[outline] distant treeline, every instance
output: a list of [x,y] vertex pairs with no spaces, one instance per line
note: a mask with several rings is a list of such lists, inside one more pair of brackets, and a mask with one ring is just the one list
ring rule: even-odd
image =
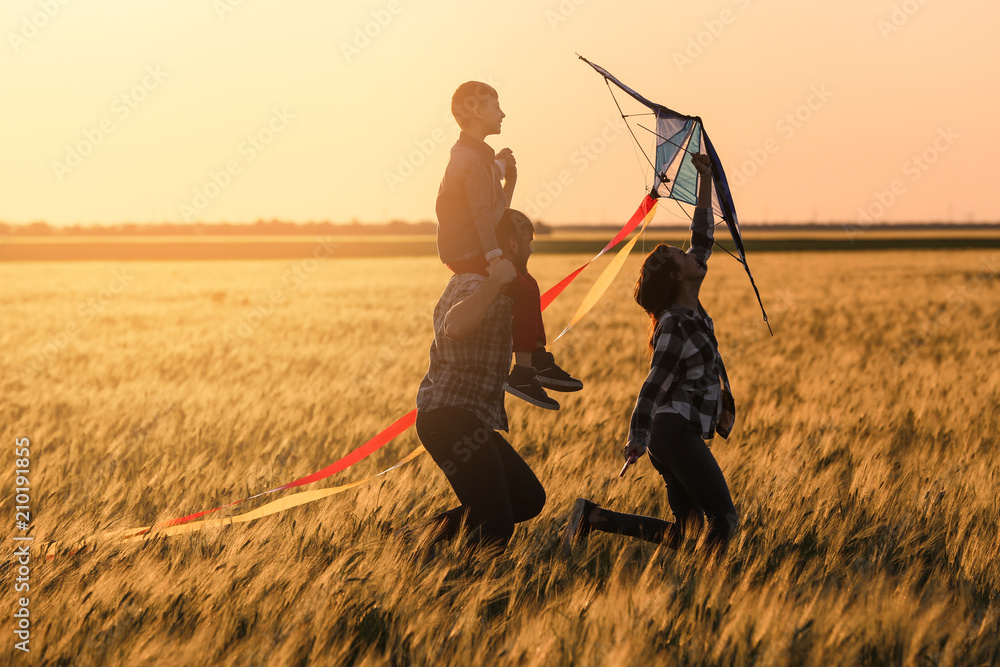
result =
[[[295,235],[309,236],[322,235],[423,235],[435,233],[436,223],[429,221],[412,223],[398,220],[385,223],[345,223],[317,222],[301,223],[261,220],[253,223],[134,223],[57,226],[42,222],[19,225],[0,223],[0,236],[188,236],[211,235]],[[949,230],[1000,229],[1000,222],[988,223],[921,223],[872,225],[864,227],[865,231],[885,230]],[[833,223],[785,224],[743,223],[741,228],[765,231],[841,231],[846,227],[857,227],[854,223]],[[620,224],[566,224],[552,225],[539,221],[534,223],[537,234],[547,234],[554,231],[577,232],[589,231],[598,232],[620,229]],[[670,225],[662,229],[685,229],[679,225]]]
[[434,234],[437,224],[429,221],[413,223],[397,221],[379,224],[317,222],[301,223],[261,220],[253,223],[134,223],[57,226],[42,222],[19,225],[0,223],[0,235],[21,236],[130,236],[251,235],[327,235],[332,234],[355,235],[381,235]]

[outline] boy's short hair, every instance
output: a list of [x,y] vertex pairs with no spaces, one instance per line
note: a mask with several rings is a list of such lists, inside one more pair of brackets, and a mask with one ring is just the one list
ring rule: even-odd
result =
[[496,235],[498,243],[504,244],[511,239],[526,231],[530,233],[532,238],[534,238],[535,232],[534,226],[528,217],[523,213],[517,210],[511,208],[507,208],[495,228]]
[[461,129],[465,129],[470,118],[472,110],[480,105],[481,100],[498,99],[498,93],[494,88],[485,83],[474,81],[469,81],[460,85],[453,95],[451,103],[451,111]]

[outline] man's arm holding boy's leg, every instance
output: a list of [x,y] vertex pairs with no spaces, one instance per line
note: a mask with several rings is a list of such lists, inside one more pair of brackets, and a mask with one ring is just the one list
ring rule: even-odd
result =
[[477,329],[494,301],[506,285],[513,281],[517,275],[517,271],[509,260],[504,259],[490,265],[488,269],[489,277],[477,287],[475,291],[461,301],[451,307],[446,315],[444,327],[445,335],[452,340],[461,341]]

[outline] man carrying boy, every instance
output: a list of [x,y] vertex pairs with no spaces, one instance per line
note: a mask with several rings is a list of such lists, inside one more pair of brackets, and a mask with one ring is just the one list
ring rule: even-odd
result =
[[468,528],[471,546],[505,549],[516,524],[539,515],[545,503],[545,490],[528,465],[498,431],[509,430],[504,404],[504,383],[510,364],[512,349],[510,300],[503,290],[517,278],[516,266],[526,266],[533,232],[530,221],[517,211],[507,210],[495,231],[506,257],[485,269],[486,276],[472,271],[453,275],[434,309],[434,340],[431,346],[428,370],[418,389],[416,427],[420,441],[447,478],[462,504],[433,518],[440,539],[455,537],[464,521]]
[[[439,258],[457,275],[473,273],[488,277],[488,268],[500,261],[504,254],[497,241],[496,227],[511,200],[517,177],[516,162],[510,149],[502,149],[498,155],[484,140],[487,136],[500,133],[504,114],[500,107],[496,90],[484,83],[471,81],[460,85],[452,97],[451,110],[462,131],[453,149],[437,196],[436,211],[438,219],[437,240]],[[559,391],[579,391],[583,385],[555,364],[552,354],[545,350],[546,339],[541,314],[540,293],[536,280],[525,270],[519,272],[507,288],[513,319],[512,333],[515,364],[503,386],[506,391],[539,407],[558,410],[560,405],[546,394],[543,387]]]

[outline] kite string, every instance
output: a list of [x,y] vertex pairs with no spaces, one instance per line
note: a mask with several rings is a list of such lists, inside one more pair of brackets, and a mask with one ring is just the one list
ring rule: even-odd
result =
[[[745,261],[736,256],[716,240],[713,234],[713,245],[719,247],[731,257],[744,267],[748,275],[755,294],[760,302],[759,292],[752,275]],[[763,319],[771,337],[773,337],[773,331],[770,326],[766,313],[762,306]],[[688,213],[686,209],[677,202],[678,207],[692,220],[692,216]],[[715,224],[716,227],[724,221],[724,218]]]
[[[642,377],[643,365],[643,348],[640,346],[636,346],[637,374],[638,377]],[[646,254],[645,246],[646,238],[646,225],[641,229],[642,239],[642,257],[644,262]]]
[[605,76],[605,82],[616,106],[629,132],[640,151],[652,168],[654,175],[657,174],[656,166],[649,158],[645,151],[642,150],[642,147],[627,120],[626,116],[622,110],[610,85],[610,81]]

